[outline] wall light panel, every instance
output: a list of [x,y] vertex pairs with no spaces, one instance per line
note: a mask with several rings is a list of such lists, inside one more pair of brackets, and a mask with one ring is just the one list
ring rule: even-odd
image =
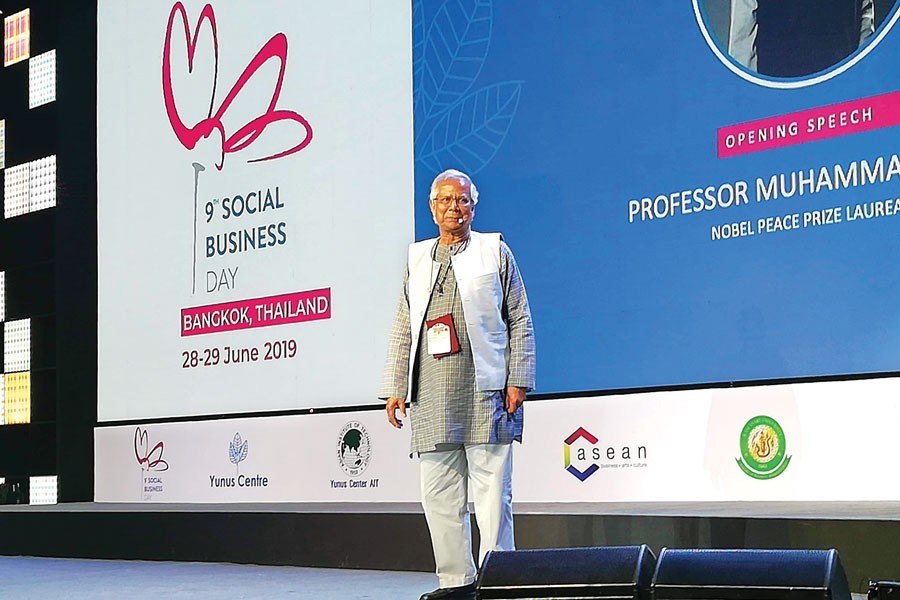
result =
[[35,505],[38,504],[56,504],[58,493],[58,480],[57,476],[33,476],[29,478],[29,504]]
[[20,320],[4,322],[4,372],[8,374],[30,370],[31,348],[31,323],[29,318]]
[[7,67],[30,57],[30,9],[26,9],[4,18],[4,67]]
[[31,423],[31,389],[30,372],[22,372],[18,373],[5,373],[5,425],[22,424]]
[[56,100],[56,50],[51,50],[29,59],[29,108],[33,108]]

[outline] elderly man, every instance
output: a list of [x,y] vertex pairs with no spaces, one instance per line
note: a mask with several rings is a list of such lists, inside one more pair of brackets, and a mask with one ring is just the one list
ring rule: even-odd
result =
[[396,411],[406,417],[406,399],[410,399],[411,453],[419,455],[422,502],[432,541],[440,589],[421,595],[421,600],[474,598],[476,569],[472,555],[467,490],[470,483],[480,535],[479,563],[490,549],[514,550],[511,498],[511,441],[521,441],[523,420],[522,402],[534,385],[535,361],[533,329],[525,288],[512,253],[498,233],[479,233],[471,230],[479,194],[468,175],[452,169],[438,175],[431,185],[429,203],[440,236],[410,245],[404,287],[394,320],[380,397],[386,400],[387,418],[394,427],[403,427]]

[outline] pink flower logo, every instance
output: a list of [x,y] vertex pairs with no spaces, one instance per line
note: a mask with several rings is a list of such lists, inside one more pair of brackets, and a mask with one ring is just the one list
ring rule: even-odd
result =
[[142,470],[153,471],[166,471],[169,467],[168,463],[162,459],[164,448],[164,444],[161,440],[151,448],[149,446],[149,437],[147,431],[137,427],[135,431],[134,440],[134,450],[136,459]]
[[[243,150],[255,142],[269,125],[276,123],[296,123],[303,129],[295,145],[270,155],[252,159],[247,162],[257,162],[273,160],[294,154],[306,148],[312,140],[313,134],[312,127],[306,119],[296,112],[277,108],[287,63],[288,41],[284,33],[276,33],[260,49],[240,75],[219,106],[214,112],[218,70],[219,45],[214,9],[209,3],[205,5],[192,32],[184,5],[179,1],[174,4],[168,19],[162,59],[162,89],[168,119],[179,142],[188,150],[193,150],[199,141],[217,132],[221,141],[221,157],[216,166],[219,171],[223,168],[225,155]],[[208,111],[205,118],[192,125],[186,124],[180,116],[173,89],[171,57],[173,33],[175,29],[176,20],[180,21],[186,47],[188,72],[193,73],[195,56],[201,31],[205,24],[212,35],[214,73]],[[270,60],[278,61],[279,70],[271,98],[265,111],[234,131],[227,131],[223,121],[229,108],[258,70]]]

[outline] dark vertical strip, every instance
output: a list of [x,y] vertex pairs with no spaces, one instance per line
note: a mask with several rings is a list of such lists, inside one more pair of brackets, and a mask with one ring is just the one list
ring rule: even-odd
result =
[[97,64],[97,0],[57,3],[59,31],[57,56],[58,150],[58,189],[56,242],[57,372],[57,459],[60,502],[93,500],[93,429],[96,423],[97,407],[97,132],[96,103]]

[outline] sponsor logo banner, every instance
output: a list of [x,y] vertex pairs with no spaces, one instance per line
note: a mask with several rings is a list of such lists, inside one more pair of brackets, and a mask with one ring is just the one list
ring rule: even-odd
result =
[[[895,456],[893,424],[900,422],[900,379],[874,380],[682,391],[527,402],[524,444],[514,444],[514,497],[518,511],[527,512],[531,504],[565,503],[757,501],[839,501],[890,500],[900,497],[900,483],[883,477],[884,457]],[[395,430],[386,421],[382,410],[97,428],[95,432],[95,499],[102,502],[401,502],[418,506],[418,461],[409,459],[409,429]],[[853,398],[853,411],[847,410],[847,398]]]
[[306,415],[155,424],[146,426],[101,427],[95,430],[95,500],[101,502],[398,502],[419,503],[418,462],[409,459],[409,434],[407,430],[397,431],[388,424],[382,411],[362,411],[342,414]]
[[[900,495],[900,482],[871,488],[871,480],[882,479],[882,460],[862,461],[859,454],[846,449],[863,448],[874,456],[894,456],[892,425],[900,420],[900,409],[895,400],[900,392],[900,378],[859,381],[832,382],[664,392],[527,402],[524,443],[516,448],[514,498],[520,510],[528,511],[528,504],[558,503],[764,501],[841,501],[893,499]],[[853,398],[853,411],[847,411],[847,398]]]

